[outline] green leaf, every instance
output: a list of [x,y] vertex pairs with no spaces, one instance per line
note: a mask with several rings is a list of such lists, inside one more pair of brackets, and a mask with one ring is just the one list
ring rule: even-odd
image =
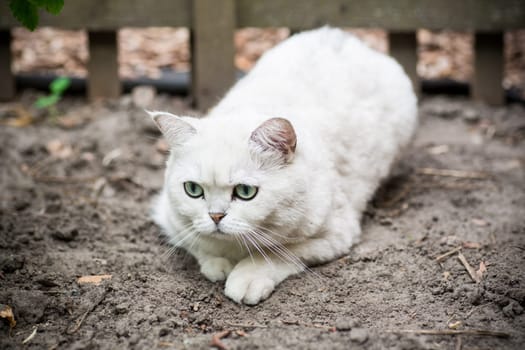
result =
[[9,7],[14,17],[32,32],[38,24],[38,10],[36,6],[28,0],[9,0]]
[[58,77],[52,81],[49,87],[52,94],[60,95],[69,87],[71,83],[71,79],[66,77]]
[[44,96],[38,98],[35,104],[35,107],[40,109],[49,107],[56,104],[61,96],[57,95],[53,94],[54,95]]
[[46,2],[48,2],[45,8],[47,11],[55,15],[59,14],[62,9],[64,5],[64,0],[49,0]]
[[38,7],[44,8],[47,12],[54,14],[59,14],[64,5],[64,0],[28,0],[30,1],[35,5]]

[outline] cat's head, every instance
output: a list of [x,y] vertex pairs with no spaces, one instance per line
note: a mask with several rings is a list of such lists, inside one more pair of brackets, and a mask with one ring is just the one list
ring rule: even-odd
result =
[[211,235],[218,238],[259,240],[259,245],[271,245],[270,238],[282,241],[289,232],[304,216],[304,194],[306,190],[304,179],[305,174],[297,174],[294,162],[296,154],[296,134],[292,125],[288,120],[281,118],[270,118],[259,124],[240,123],[227,118],[215,119],[211,118],[199,119],[175,116],[165,112],[151,112],[150,114],[169,144],[171,153],[168,161],[165,182],[172,211],[183,224],[178,235],[190,237],[196,234]]

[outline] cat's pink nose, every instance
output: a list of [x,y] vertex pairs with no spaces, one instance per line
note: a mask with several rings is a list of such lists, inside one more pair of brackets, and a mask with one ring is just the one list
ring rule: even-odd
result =
[[227,214],[224,213],[209,213],[209,214],[211,218],[215,223],[216,224],[218,224],[222,218]]

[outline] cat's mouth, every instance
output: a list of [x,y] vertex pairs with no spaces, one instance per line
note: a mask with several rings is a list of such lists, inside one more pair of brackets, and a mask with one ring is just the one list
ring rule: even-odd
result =
[[226,232],[218,228],[217,228],[209,235],[211,236],[218,239],[230,241],[230,240],[234,240],[235,238],[233,234]]

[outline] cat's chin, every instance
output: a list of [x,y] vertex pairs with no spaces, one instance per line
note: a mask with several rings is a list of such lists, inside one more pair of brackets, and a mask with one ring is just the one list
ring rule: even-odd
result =
[[226,241],[233,241],[235,240],[235,236],[233,234],[227,233],[223,231],[217,229],[217,230],[211,232],[206,234],[206,236],[216,239]]

